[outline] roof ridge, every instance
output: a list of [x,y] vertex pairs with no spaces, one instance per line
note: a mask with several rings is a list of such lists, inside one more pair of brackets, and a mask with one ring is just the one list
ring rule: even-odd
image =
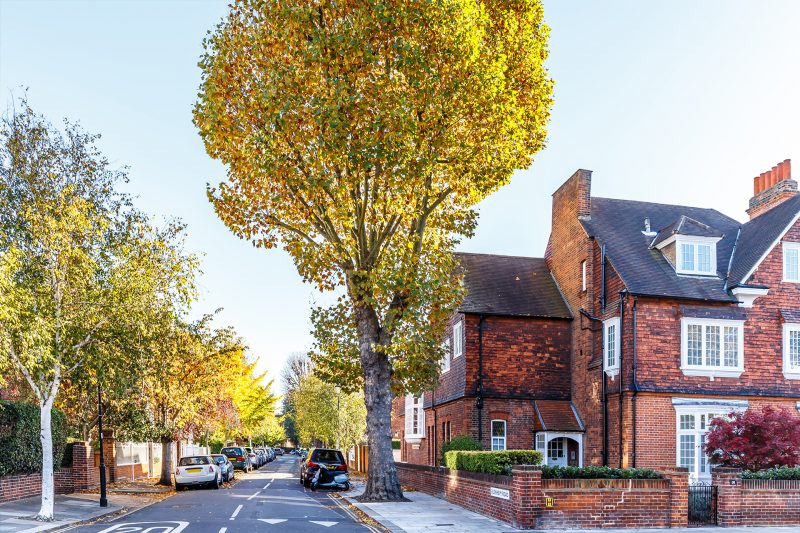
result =
[[606,200],[610,201],[631,203],[638,204],[644,204],[656,206],[661,206],[677,208],[684,208],[700,210],[714,212],[727,219],[741,225],[742,223],[738,220],[731,217],[714,208],[708,207],[700,207],[688,205],[674,204],[658,202],[651,202],[647,201],[602,197],[592,197],[592,200]]

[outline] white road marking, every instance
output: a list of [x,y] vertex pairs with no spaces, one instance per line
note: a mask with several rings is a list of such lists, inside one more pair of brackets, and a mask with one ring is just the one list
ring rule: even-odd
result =
[[268,489],[271,484],[271,482],[267,483],[263,488],[263,490]]
[[334,525],[338,524],[338,522],[326,521],[318,521],[310,520],[309,522],[324,526],[325,527],[330,527]]
[[233,521],[241,510],[243,506],[244,505],[238,505],[234,512],[233,513],[230,518],[231,521]]
[[251,500],[257,496],[262,492],[260,491],[258,491],[252,495],[246,499],[248,499],[248,501]]
[[[100,533],[109,533],[117,531],[121,532],[144,531],[155,531],[157,530],[163,533],[179,533],[185,529],[189,524],[189,522],[179,521],[165,521],[161,522],[145,522],[123,523],[114,525],[101,531]],[[138,526],[144,526],[148,525],[147,529]],[[151,525],[155,523],[155,527]]]
[[285,522],[288,520],[286,519],[265,519],[261,518],[257,520],[259,520],[267,523],[272,525],[280,523]]
[[219,532],[220,533],[226,533],[227,529],[226,527],[222,527]]

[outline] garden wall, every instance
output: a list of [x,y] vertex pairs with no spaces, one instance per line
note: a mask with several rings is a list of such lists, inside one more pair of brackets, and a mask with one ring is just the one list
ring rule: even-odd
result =
[[718,496],[718,524],[722,526],[781,526],[800,525],[800,480],[770,480],[742,479],[740,469],[717,467],[712,472],[712,483],[717,486]]
[[664,479],[628,480],[586,479],[541,479],[541,468],[534,466],[514,466],[511,476],[494,476],[412,464],[399,463],[397,469],[402,484],[444,499],[478,513],[527,529],[671,527],[683,527],[687,525],[688,492],[688,474],[684,468],[674,472],[663,472]]
[[[55,469],[54,476],[55,493],[64,494],[93,487],[99,485],[99,470],[94,466],[93,453],[88,443],[76,442],[72,447],[72,467]],[[41,474],[37,473],[6,476],[0,476],[0,502],[16,500],[41,495]]]

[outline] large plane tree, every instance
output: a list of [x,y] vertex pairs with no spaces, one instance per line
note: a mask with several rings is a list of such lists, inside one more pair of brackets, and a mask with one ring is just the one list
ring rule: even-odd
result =
[[346,1],[238,0],[206,40],[206,50],[200,62],[202,81],[193,117],[209,154],[227,165],[227,180],[208,191],[219,218],[238,236],[264,248],[281,246],[291,255],[303,280],[340,295],[336,305],[314,310],[317,374],[346,387],[363,387],[367,412],[369,471],[364,500],[394,500],[403,498],[392,456],[390,421],[392,394],[420,391],[435,381],[444,326],[462,295],[452,253],[457,240],[474,232],[477,203],[508,182],[514,170],[528,167],[544,143],[553,87],[544,65],[548,32],[539,0]]

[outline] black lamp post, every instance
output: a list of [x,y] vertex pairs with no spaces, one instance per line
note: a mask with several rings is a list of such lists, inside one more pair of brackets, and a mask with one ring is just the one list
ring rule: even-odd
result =
[[99,435],[100,457],[100,507],[107,507],[108,503],[106,489],[106,470],[103,445],[103,431],[102,420],[103,416],[102,399],[100,383],[98,381],[98,429]]

